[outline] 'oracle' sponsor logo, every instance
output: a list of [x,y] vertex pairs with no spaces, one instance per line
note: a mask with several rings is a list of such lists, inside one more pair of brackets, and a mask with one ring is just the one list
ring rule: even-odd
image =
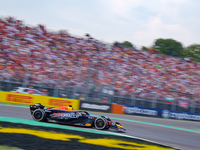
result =
[[33,100],[33,98],[29,96],[16,95],[12,94],[8,94],[7,97],[6,101],[12,102],[23,103],[32,104]]
[[91,104],[87,103],[82,103],[81,107],[83,108],[92,109],[105,110],[109,110],[110,108],[110,106],[104,105]]
[[60,106],[67,106],[71,104],[73,102],[64,100],[54,99],[50,99],[49,101],[49,105]]

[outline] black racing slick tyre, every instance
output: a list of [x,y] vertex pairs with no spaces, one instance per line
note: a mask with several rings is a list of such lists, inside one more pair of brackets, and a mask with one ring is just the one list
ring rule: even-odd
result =
[[107,120],[103,118],[98,118],[94,121],[94,125],[96,129],[101,130],[105,129],[105,128],[107,125]]
[[42,122],[46,120],[46,114],[44,110],[40,109],[36,109],[35,111],[34,109],[32,116],[35,121],[37,121]]

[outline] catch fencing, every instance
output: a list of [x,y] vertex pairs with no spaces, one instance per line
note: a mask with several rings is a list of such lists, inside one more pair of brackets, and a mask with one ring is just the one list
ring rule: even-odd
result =
[[80,88],[72,86],[69,86],[65,88],[60,89],[55,84],[54,86],[33,84],[25,84],[20,82],[16,82],[3,80],[4,81],[0,81],[0,90],[9,92],[18,87],[31,88],[36,89],[47,94],[44,94],[47,96],[61,98],[73,99],[77,99],[82,101],[97,102],[108,104],[113,104],[130,105],[134,106],[141,107],[156,109],[160,109],[172,111],[176,111],[190,113],[200,113],[200,106],[196,101],[192,101],[188,104],[187,108],[180,106],[180,104],[176,101],[171,102],[173,103],[166,103],[165,100],[159,100],[155,98],[150,99],[138,97],[136,97],[133,95],[124,96],[120,95],[116,95],[111,92],[108,92],[109,89],[106,89],[106,87],[84,88]]

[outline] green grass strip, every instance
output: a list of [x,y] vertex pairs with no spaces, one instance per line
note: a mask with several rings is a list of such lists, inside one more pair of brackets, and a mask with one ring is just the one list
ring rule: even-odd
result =
[[0,146],[0,150],[23,150],[23,149],[15,147],[5,146],[1,145],[3,146]]

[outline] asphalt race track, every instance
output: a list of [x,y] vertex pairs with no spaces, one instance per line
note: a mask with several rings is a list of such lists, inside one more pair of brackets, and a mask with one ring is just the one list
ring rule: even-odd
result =
[[[122,115],[103,113],[90,112],[91,114],[96,115],[104,115],[108,116],[114,121],[120,122],[126,129],[127,131],[126,133],[122,133],[124,134],[144,139],[148,140],[169,146],[170,146],[184,150],[199,150],[200,148],[200,141],[199,143],[200,135],[200,122],[186,121],[174,120],[143,117],[126,115]],[[17,118],[30,119],[32,120],[29,109],[27,108],[22,107],[10,106],[0,105],[0,116],[12,117]]]

